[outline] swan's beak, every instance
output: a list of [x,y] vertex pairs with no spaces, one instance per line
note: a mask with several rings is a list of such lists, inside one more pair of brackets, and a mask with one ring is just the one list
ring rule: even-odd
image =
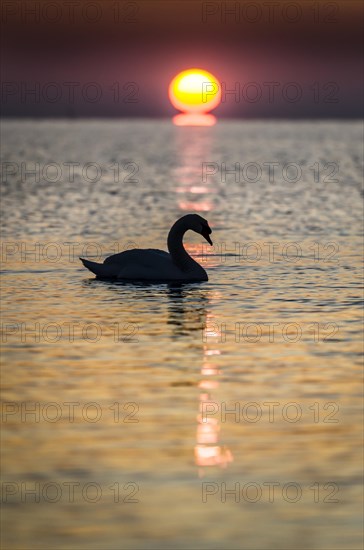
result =
[[212,231],[209,227],[204,227],[201,234],[211,246],[213,246],[213,242],[211,240],[210,235]]

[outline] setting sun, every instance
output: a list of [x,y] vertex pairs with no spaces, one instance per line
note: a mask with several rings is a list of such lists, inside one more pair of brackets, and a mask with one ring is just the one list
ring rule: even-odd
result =
[[220,82],[210,73],[201,69],[194,68],[183,71],[174,77],[169,86],[169,97],[173,106],[185,114],[177,116],[173,118],[176,125],[210,125],[214,124],[216,120],[214,116],[205,114],[218,106],[221,100]]

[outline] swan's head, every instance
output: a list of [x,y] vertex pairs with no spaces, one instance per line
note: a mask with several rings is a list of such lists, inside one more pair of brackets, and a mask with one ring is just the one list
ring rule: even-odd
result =
[[186,223],[187,221],[188,228],[203,236],[210,245],[214,245],[211,240],[210,235],[212,231],[208,224],[207,220],[196,214],[192,214],[185,216]]

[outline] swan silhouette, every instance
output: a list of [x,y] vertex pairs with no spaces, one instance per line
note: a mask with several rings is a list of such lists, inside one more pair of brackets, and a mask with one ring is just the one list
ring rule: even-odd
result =
[[212,231],[207,221],[197,214],[188,214],[177,220],[169,231],[167,242],[169,253],[156,249],[132,249],[111,256],[105,259],[103,264],[101,264],[80,258],[84,265],[100,279],[110,279],[142,281],[172,281],[187,282],[208,281],[207,272],[185,251],[183,244],[183,237],[185,232],[190,229],[203,236],[209,244],[213,244],[210,237]]

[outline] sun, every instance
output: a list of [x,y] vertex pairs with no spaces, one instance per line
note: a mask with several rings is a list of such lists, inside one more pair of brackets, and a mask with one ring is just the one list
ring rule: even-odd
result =
[[204,69],[192,68],[181,72],[174,77],[169,86],[169,97],[172,104],[175,108],[185,113],[206,113],[218,106],[221,100],[221,87],[216,77]]

